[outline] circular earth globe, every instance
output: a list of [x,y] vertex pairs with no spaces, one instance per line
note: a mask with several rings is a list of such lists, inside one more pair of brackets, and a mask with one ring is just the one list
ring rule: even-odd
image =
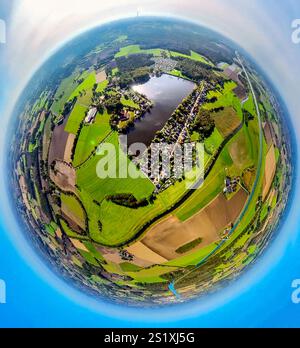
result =
[[25,89],[15,110],[10,158],[13,168],[10,179],[18,219],[36,249],[58,274],[87,294],[111,301],[134,306],[161,305],[192,300],[224,286],[252,264],[268,244],[277,229],[288,200],[292,179],[291,151],[283,105],[272,86],[256,66],[239,47],[219,34],[194,24],[178,20],[148,17],[124,20],[101,26],[77,37],[58,51],[42,66]]

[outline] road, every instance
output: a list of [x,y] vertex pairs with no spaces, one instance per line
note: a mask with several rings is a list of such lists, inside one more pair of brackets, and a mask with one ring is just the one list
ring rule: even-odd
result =
[[259,126],[259,153],[257,169],[256,177],[250,194],[246,204],[243,209],[243,210],[238,219],[235,223],[233,227],[230,231],[227,239],[221,241],[215,249],[205,257],[199,261],[191,271],[184,275],[176,279],[169,284],[169,290],[180,300],[180,294],[176,291],[175,284],[186,277],[199,268],[213,255],[226,243],[228,239],[234,232],[245,215],[253,198],[259,181],[262,164],[263,148],[263,140],[262,125],[261,116],[253,86],[248,73],[238,53],[236,51],[237,58],[242,67],[245,74],[252,94],[258,118]]

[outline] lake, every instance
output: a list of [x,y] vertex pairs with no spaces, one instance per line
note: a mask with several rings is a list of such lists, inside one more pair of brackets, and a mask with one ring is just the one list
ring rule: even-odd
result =
[[183,99],[191,93],[195,87],[195,83],[179,78],[165,74],[159,77],[152,77],[147,83],[132,86],[133,90],[147,96],[154,104],[154,105],[150,112],[145,115],[142,119],[136,121],[134,129],[131,130],[128,135],[128,144],[130,145],[137,142],[143,143],[147,146],[149,146],[154,138],[157,131],[163,128],[164,125],[171,115],[176,109]]

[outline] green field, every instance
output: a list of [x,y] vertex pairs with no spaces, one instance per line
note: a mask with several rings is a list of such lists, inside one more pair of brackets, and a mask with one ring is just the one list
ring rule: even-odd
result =
[[137,272],[126,272],[127,274],[133,278],[135,282],[144,283],[154,283],[167,282],[167,280],[160,277],[163,276],[163,275],[176,270],[177,268],[175,267],[159,266],[155,266],[148,269],[143,269]]
[[51,222],[50,224],[45,225],[45,228],[48,233],[52,236],[55,237],[57,228],[58,228],[57,224],[55,222]]
[[81,102],[82,103],[86,101],[88,102],[89,100],[91,91],[93,87],[96,83],[96,75],[94,70],[93,72],[88,75],[84,80],[75,90],[71,95],[68,100],[72,100],[75,96],[84,100],[80,100]]
[[202,107],[205,109],[210,110],[222,107],[226,108],[227,107],[233,107],[241,119],[242,119],[243,115],[241,102],[239,98],[237,97],[233,91],[237,86],[236,82],[231,81],[230,82],[226,82],[223,89],[219,90],[210,91],[207,96],[209,100],[215,97],[218,99],[213,103],[207,103]]
[[138,54],[142,53],[147,54],[151,54],[156,57],[161,56],[164,54],[168,57],[181,57],[191,59],[202,63],[210,66],[214,66],[214,64],[206,58],[203,56],[193,51],[191,51],[190,55],[188,55],[173,51],[170,51],[158,48],[154,49],[141,49],[139,45],[130,45],[128,46],[122,47],[119,51],[115,56],[115,58],[119,58],[125,56],[127,56],[133,54]]
[[107,80],[105,80],[100,83],[98,85],[96,89],[96,92],[100,92],[101,93],[105,90],[108,85],[109,81]]
[[81,78],[85,78],[87,74],[86,72],[82,74],[78,72],[74,72],[73,74],[66,78],[62,80],[62,81],[54,97],[54,101],[51,107],[51,111],[56,114],[60,114],[63,110],[65,104],[69,99],[72,94],[76,89],[78,87],[78,83],[77,80]]
[[142,52],[139,45],[128,45],[130,46],[122,47],[120,50],[115,56],[115,58],[117,58],[130,55],[131,54],[135,54],[140,53]]
[[217,128],[215,128],[213,134],[208,138],[204,140],[205,149],[210,155],[214,154],[222,143],[223,139],[224,140]]
[[[90,194],[95,199],[100,202],[108,195],[120,193],[132,193],[137,199],[141,199],[150,195],[154,188],[151,182],[145,177],[136,179],[130,178],[116,178],[112,177],[103,179],[99,178],[96,173],[98,162],[105,156],[108,163],[116,166],[116,170],[113,170],[114,173],[118,174],[120,168],[124,169],[124,165],[120,166],[120,161],[116,160],[120,158],[124,163],[128,165],[129,161],[122,151],[120,151],[119,146],[118,134],[114,131],[109,137],[106,142],[107,144],[111,144],[115,151],[111,156],[107,156],[95,155],[84,165],[77,171],[78,176],[77,181],[78,185]],[[136,172],[139,173],[139,172],[136,168]]]
[[68,119],[67,123],[65,127],[65,131],[76,135],[79,129],[79,127],[81,123],[84,119],[88,110],[88,108],[87,107],[82,105],[77,102],[74,107]]
[[131,100],[129,99],[125,99],[123,96],[121,99],[121,104],[122,102],[123,106],[132,107],[130,108],[138,109],[140,108],[138,104],[137,104]]
[[76,147],[74,157],[73,164],[76,168],[78,166],[86,160],[99,144],[102,141],[108,136],[111,131],[109,122],[110,116],[105,110],[104,114],[97,114],[95,120],[93,124],[84,125],[80,133]]
[[180,247],[176,250],[177,253],[182,254],[183,254],[194,249],[197,246],[202,243],[203,239],[202,238],[198,238]]
[[83,210],[81,205],[78,200],[74,195],[67,195],[63,193],[61,195],[61,200],[64,205],[66,205],[66,206],[70,212],[76,216],[82,221],[84,222],[85,220],[85,214]]
[[186,78],[182,73],[182,72],[176,69],[175,69],[171,71],[167,74],[171,74],[170,75],[185,79]]
[[213,242],[213,244],[207,246],[195,252],[186,255],[179,258],[168,262],[164,265],[178,267],[183,267],[197,265],[199,262],[201,260],[208,255],[216,248],[217,244]]
[[190,197],[177,209],[175,211],[176,216],[182,221],[186,220],[192,216],[204,207],[216,197],[222,191],[226,174],[224,169],[231,167],[233,164],[232,160],[228,152],[227,147],[221,152],[220,156],[202,186],[202,187],[196,190],[191,197]]
[[214,66],[214,64],[206,58],[203,56],[193,51],[191,51],[190,55],[188,55],[172,51],[170,51],[171,58],[172,57],[181,57],[191,59],[201,63],[206,64],[212,66]]
[[112,76],[116,76],[117,73],[118,75],[119,69],[117,68],[113,68],[112,71]]

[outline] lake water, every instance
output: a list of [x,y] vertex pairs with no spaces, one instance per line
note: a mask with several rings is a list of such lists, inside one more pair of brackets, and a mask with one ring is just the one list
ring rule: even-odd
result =
[[143,143],[148,146],[154,138],[157,131],[163,128],[164,125],[171,115],[176,109],[183,99],[191,93],[195,87],[195,84],[189,81],[165,74],[159,77],[153,77],[147,82],[143,84],[133,86],[132,89],[147,96],[154,104],[151,112],[146,114],[142,119],[136,122],[133,130],[128,133],[128,144],[130,145],[137,142]]

